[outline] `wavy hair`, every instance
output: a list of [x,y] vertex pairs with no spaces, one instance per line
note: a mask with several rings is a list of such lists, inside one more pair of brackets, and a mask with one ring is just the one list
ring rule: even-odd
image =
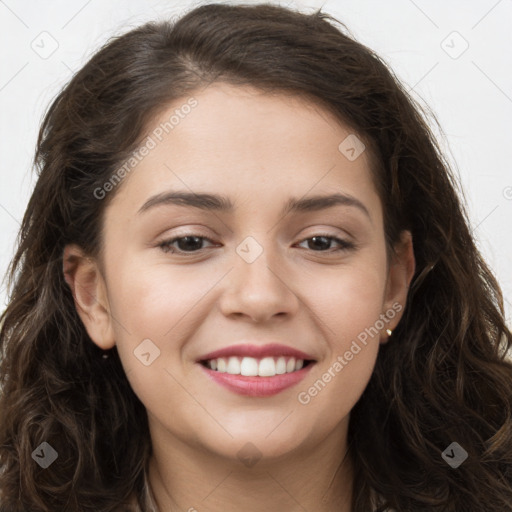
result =
[[[216,81],[253,86],[267,93],[303,96],[324,106],[365,141],[372,159],[372,172],[383,205],[386,246],[390,251],[404,228],[412,231],[416,266],[403,316],[390,341],[380,348],[374,372],[363,394],[351,412],[348,440],[355,473],[352,512],[383,511],[392,507],[398,512],[440,511],[451,512],[512,511],[512,364],[505,355],[512,345],[512,334],[505,324],[502,294],[498,283],[476,247],[457,181],[429,126],[430,111],[417,104],[381,58],[350,35],[344,24],[320,10],[306,14],[272,4],[240,5],[208,4],[194,8],[175,21],[150,22],[107,41],[58,94],[46,113],[40,129],[34,159],[38,179],[26,209],[8,275],[9,302],[0,319],[0,510],[6,512],[49,511],[111,512],[125,510],[130,496],[135,495],[143,512],[144,468],[152,451],[145,408],[129,385],[114,346],[108,359],[90,339],[76,311],[73,296],[63,276],[63,248],[75,242],[93,257],[101,256],[103,212],[116,191],[97,201],[93,195],[138,146],[150,121],[167,105]],[[468,452],[468,458],[455,470],[440,455],[454,440]],[[52,466],[43,471],[33,457],[46,441],[59,453]]]

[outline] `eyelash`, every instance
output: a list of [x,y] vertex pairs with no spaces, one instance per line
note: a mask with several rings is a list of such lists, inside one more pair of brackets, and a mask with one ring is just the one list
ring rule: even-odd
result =
[[[187,238],[196,238],[213,243],[215,243],[207,237],[202,236],[191,233],[180,236],[165,240],[164,240],[157,245],[164,253],[168,253],[182,255],[190,255],[202,252],[205,248],[194,251],[171,250],[171,245],[179,240]],[[316,234],[311,237],[306,238],[300,241],[299,244],[315,238],[325,238],[333,241],[339,243],[340,247],[334,251],[312,251],[319,253],[336,253],[342,251],[349,251],[353,250],[357,247],[354,243],[326,234]]]

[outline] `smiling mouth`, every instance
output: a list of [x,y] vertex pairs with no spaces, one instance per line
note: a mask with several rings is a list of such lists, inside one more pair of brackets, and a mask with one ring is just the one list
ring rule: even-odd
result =
[[293,373],[315,362],[314,360],[306,360],[293,357],[268,357],[260,358],[232,356],[230,357],[222,357],[200,361],[200,364],[211,370],[221,373],[225,373],[250,377],[271,377],[288,373]]

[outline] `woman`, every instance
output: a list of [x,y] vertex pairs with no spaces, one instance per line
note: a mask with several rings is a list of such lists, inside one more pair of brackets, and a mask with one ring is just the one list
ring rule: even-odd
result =
[[11,300],[2,318],[1,341],[0,498],[3,511],[165,511],[295,510],[355,512],[381,511],[512,511],[512,365],[505,355],[512,345],[512,334],[505,325],[501,289],[477,250],[450,171],[418,107],[378,57],[335,26],[336,20],[322,12],[306,15],[273,5],[232,6],[212,4],[195,8],[175,23],[149,23],[107,43],[76,75],[53,102],[41,127],[35,161],[41,171],[22,224],[18,249],[11,266]]

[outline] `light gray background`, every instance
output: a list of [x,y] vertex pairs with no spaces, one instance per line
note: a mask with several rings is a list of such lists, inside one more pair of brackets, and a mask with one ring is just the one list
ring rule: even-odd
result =
[[[436,132],[447,155],[462,183],[473,230],[480,248],[501,284],[505,297],[508,322],[511,326],[512,300],[512,278],[510,266],[512,262],[512,141],[509,121],[512,115],[512,0],[435,1],[419,0],[329,0],[274,2],[299,7],[306,12],[319,6],[346,24],[357,39],[373,49],[385,60],[421,103],[429,105],[438,118],[444,133]],[[32,0],[0,0],[0,41],[2,50],[0,72],[0,234],[0,272],[2,278],[13,252],[16,234],[34,183],[31,165],[37,133],[44,111],[58,91],[107,39],[149,20],[176,16],[191,7],[206,2],[191,2],[127,0],[56,0],[43,3]],[[5,281],[0,288],[0,309],[4,310],[6,298]]]

